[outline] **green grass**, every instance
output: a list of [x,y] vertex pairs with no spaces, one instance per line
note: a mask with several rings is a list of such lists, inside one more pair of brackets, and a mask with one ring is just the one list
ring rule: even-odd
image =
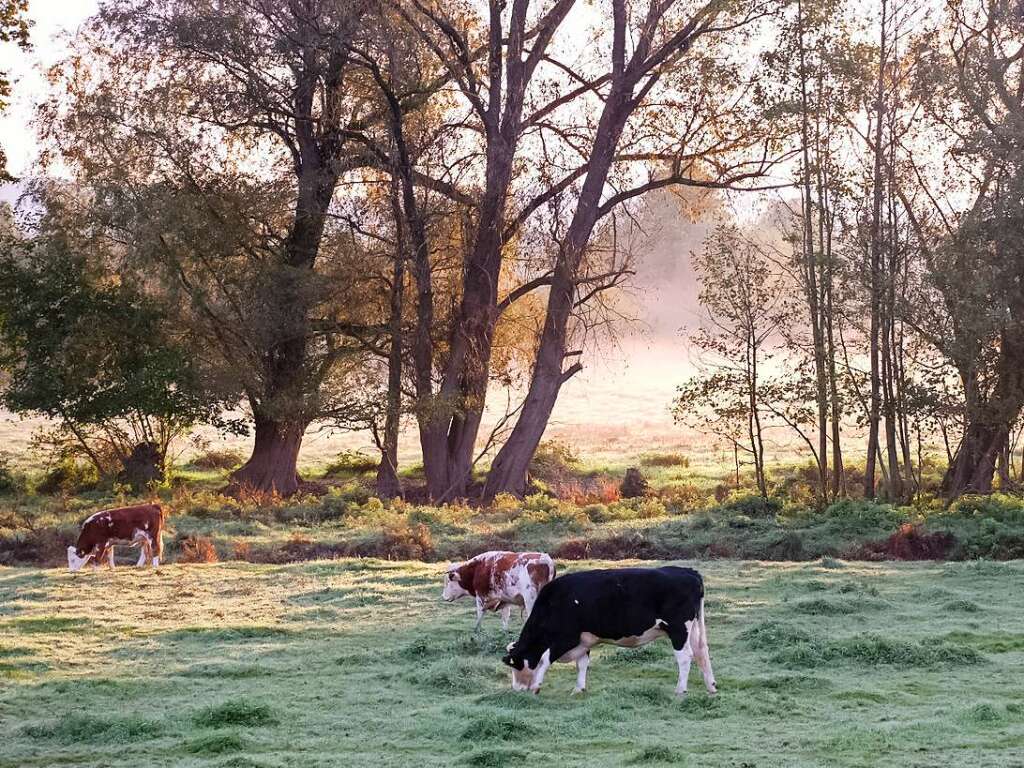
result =
[[[576,676],[570,665],[555,665],[539,697],[512,692],[499,658],[510,637],[492,615],[475,635],[470,603],[443,604],[439,598],[441,565],[373,560],[337,560],[279,566],[236,563],[73,574],[58,570],[0,569],[0,647],[9,675],[0,676],[0,766],[214,766],[218,768],[513,766],[541,764],[593,768],[625,766],[1010,766],[1024,753],[1024,708],[1019,700],[1024,664],[1024,562],[920,564],[710,562],[698,564],[707,580],[708,631],[720,694],[707,696],[695,665],[687,700],[674,698],[675,665],[666,641],[638,649],[596,648],[586,695],[570,696]],[[597,562],[568,564],[564,570],[595,566]]]

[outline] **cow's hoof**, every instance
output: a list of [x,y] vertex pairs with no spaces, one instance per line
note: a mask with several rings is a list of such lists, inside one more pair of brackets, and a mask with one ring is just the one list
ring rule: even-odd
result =
[[576,695],[583,694],[587,691],[586,690],[585,688],[576,688],[573,690],[571,695]]
[[678,698],[683,699],[687,698],[687,690],[682,690],[676,689],[675,694]]

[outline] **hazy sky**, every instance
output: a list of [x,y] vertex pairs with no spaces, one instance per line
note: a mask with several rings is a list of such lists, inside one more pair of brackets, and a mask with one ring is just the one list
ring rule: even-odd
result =
[[[554,427],[571,431],[575,425],[616,424],[628,431],[657,428],[671,430],[670,404],[676,387],[692,372],[681,330],[683,326],[694,327],[698,321],[696,292],[689,256],[691,249],[699,248],[708,226],[682,220],[671,205],[654,205],[648,224],[659,234],[642,252],[638,268],[639,300],[634,313],[640,322],[623,329],[618,346],[603,348],[583,361],[586,369],[567,384],[553,417]],[[7,152],[9,169],[16,175],[30,175],[36,152],[35,136],[30,126],[35,103],[47,92],[45,72],[66,51],[66,40],[84,19],[97,10],[97,0],[29,0],[29,14],[34,24],[31,30],[33,50],[26,54],[9,45],[0,52],[0,68],[10,73],[14,82],[11,108],[0,120],[0,141]],[[586,3],[580,3],[574,26],[585,26],[594,10]]]

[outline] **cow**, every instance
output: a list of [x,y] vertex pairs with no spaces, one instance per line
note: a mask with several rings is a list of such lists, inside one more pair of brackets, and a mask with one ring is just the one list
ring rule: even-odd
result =
[[473,596],[476,604],[476,631],[480,628],[485,610],[501,611],[503,629],[508,630],[512,605],[521,606],[524,617],[529,616],[539,593],[556,575],[555,564],[548,554],[534,552],[520,553],[504,551],[487,551],[465,562],[449,564],[445,574],[442,598],[448,603],[465,596]]
[[78,571],[91,559],[95,568],[105,561],[114,568],[114,544],[128,544],[141,549],[137,567],[145,565],[147,561],[156,569],[163,554],[162,534],[164,513],[160,506],[155,503],[135,506],[103,510],[95,513],[84,521],[76,544],[68,547],[67,553],[69,569],[73,572]]
[[509,645],[503,662],[512,669],[512,688],[538,693],[551,662],[576,662],[577,680],[573,693],[585,692],[590,648],[604,642],[626,647],[639,647],[666,635],[670,640],[678,666],[677,696],[685,696],[691,661],[696,658],[709,694],[716,694],[717,688],[709,656],[704,618],[704,589],[702,576],[693,569],[668,566],[659,568],[628,568],[584,571],[561,576],[547,585],[541,593],[517,640]]

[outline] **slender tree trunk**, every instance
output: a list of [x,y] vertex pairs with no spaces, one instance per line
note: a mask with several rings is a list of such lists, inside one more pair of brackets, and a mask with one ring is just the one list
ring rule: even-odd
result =
[[801,100],[801,151],[803,163],[801,185],[802,197],[802,267],[805,283],[804,287],[811,328],[816,387],[815,394],[817,413],[819,487],[820,501],[823,505],[828,503],[829,492],[828,471],[828,415],[827,394],[818,274],[814,229],[814,203],[811,180],[811,147],[810,114],[811,108],[808,90],[809,73],[807,68],[804,29],[803,5],[798,1],[797,8],[798,18]]
[[391,280],[390,315],[389,319],[390,345],[388,361],[388,381],[385,423],[380,447],[382,456],[377,470],[376,485],[377,493],[380,498],[394,498],[402,495],[401,481],[398,475],[398,444],[402,405],[403,328],[402,323],[405,269],[406,240],[404,234],[404,221],[399,200],[398,175],[392,174],[392,204],[396,231],[394,259]]
[[886,45],[886,32],[887,0],[882,0],[879,59],[877,75],[876,88],[872,214],[870,230],[870,322],[869,335],[870,403],[868,418],[869,429],[864,480],[864,497],[871,500],[876,494],[876,481],[875,476],[876,458],[879,448],[879,430],[881,403],[881,383],[879,337],[880,333],[882,240],[881,224],[882,206],[882,141],[884,106],[884,80],[887,54]]

